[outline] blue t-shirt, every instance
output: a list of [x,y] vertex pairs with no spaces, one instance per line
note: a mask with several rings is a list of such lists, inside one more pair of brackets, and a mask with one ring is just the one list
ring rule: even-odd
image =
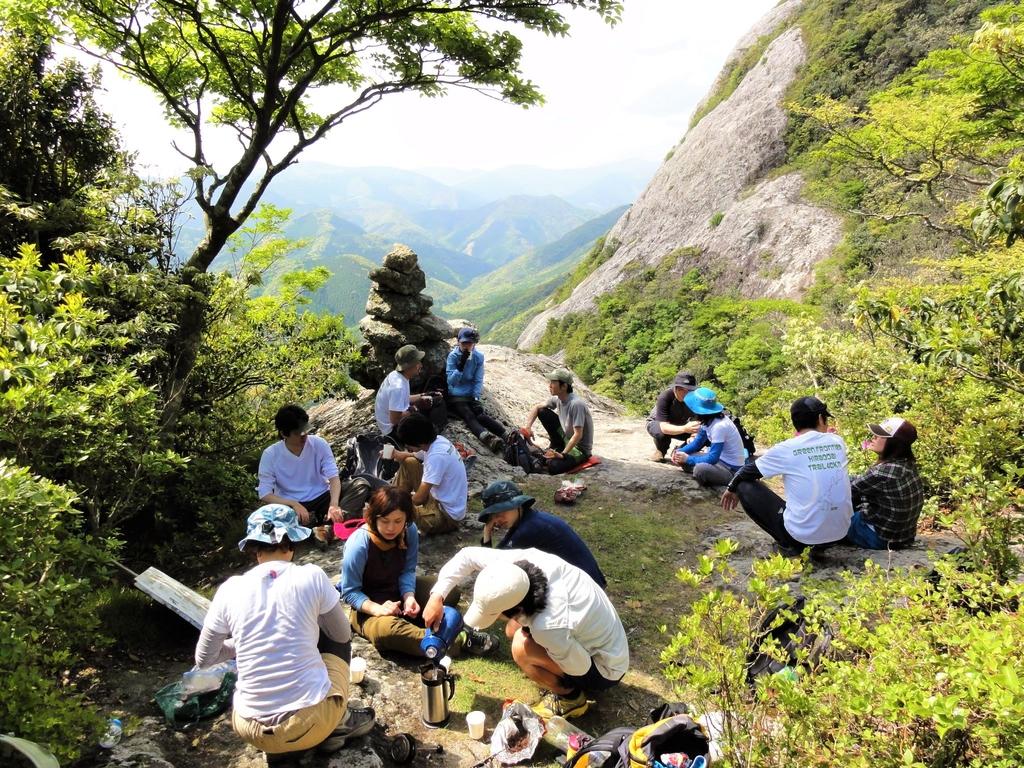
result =
[[586,572],[603,589],[607,582],[593,555],[585,543],[573,529],[562,519],[544,511],[529,507],[522,510],[522,514],[518,523],[508,531],[498,545],[499,549],[522,549],[535,548],[554,555]]

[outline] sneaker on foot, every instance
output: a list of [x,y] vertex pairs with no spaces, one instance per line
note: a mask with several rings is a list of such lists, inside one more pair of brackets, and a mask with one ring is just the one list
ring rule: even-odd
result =
[[660,451],[656,450],[650,454],[649,459],[651,461],[660,463],[664,461],[664,453]]
[[532,706],[532,710],[543,719],[548,719],[557,715],[565,718],[582,716],[589,709],[589,703],[584,692],[580,691],[575,697],[558,695],[554,693],[549,693],[536,704]]
[[371,707],[359,708],[350,707],[347,711],[345,718],[323,742],[317,746],[317,751],[326,754],[335,752],[344,747],[348,740],[368,734],[373,729],[375,722],[375,712]]
[[504,441],[500,436],[490,433],[484,436],[483,442],[489,447],[491,451],[497,454],[501,454],[504,450]]
[[478,656],[487,655],[497,648],[498,642],[494,636],[484,632],[471,629],[467,627],[464,631],[466,636],[462,646],[462,650],[467,653]]

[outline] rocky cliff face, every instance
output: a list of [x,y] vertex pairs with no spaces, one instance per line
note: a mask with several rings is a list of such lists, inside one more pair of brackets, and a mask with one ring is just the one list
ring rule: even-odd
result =
[[615,254],[582,281],[565,301],[536,315],[518,339],[518,346],[526,350],[538,343],[550,319],[593,308],[596,297],[614,288],[628,274],[627,266],[656,265],[677,253],[675,271],[681,274],[695,267],[711,277],[723,291],[736,291],[745,296],[797,297],[811,283],[815,264],[831,252],[841,237],[841,221],[834,214],[812,206],[801,198],[803,180],[797,172],[771,178],[771,172],[784,162],[787,116],[783,106],[786,92],[806,59],[806,50],[799,27],[787,25],[801,5],[801,0],[786,0],[770,12],[737,46],[716,85],[717,89],[735,60],[765,35],[776,35],[756,65],[751,68],[733,93],[702,118],[667,159],[640,197],[611,230],[605,241]]

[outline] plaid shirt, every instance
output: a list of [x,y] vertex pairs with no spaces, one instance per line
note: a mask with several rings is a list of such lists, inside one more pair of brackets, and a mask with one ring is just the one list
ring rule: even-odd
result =
[[862,516],[893,549],[911,544],[915,538],[918,519],[924,502],[923,486],[916,468],[912,463],[901,460],[889,460],[872,466],[863,474],[852,478],[851,487],[854,507]]

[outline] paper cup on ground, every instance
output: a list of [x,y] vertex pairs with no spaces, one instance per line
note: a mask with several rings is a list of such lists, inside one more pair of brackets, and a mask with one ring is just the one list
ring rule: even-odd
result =
[[351,658],[350,667],[350,683],[356,684],[362,682],[366,669],[366,660],[360,657]]
[[479,740],[483,738],[485,729],[485,713],[482,711],[471,711],[466,716],[467,725],[469,736],[473,739]]
[[440,664],[446,671],[450,671],[452,663],[452,658],[446,655],[440,660]]
[[383,447],[383,458],[385,459],[392,460],[395,449],[395,446],[389,443],[385,443]]

